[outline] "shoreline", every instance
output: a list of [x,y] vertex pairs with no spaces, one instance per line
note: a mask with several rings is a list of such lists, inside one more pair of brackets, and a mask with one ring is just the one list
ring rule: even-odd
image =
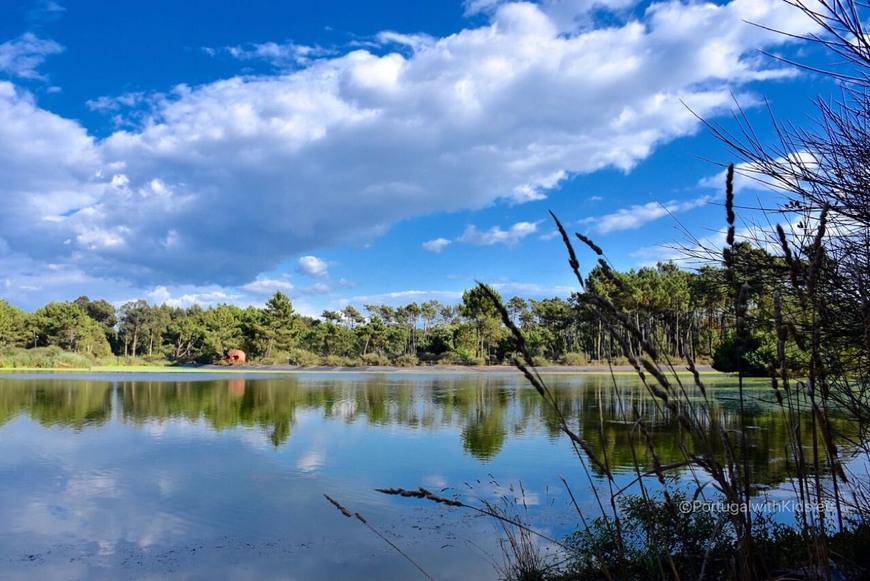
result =
[[[89,368],[16,368],[0,369],[0,375],[20,372],[37,373],[41,372],[86,373],[226,373],[230,374],[253,373],[275,373],[296,374],[319,373],[427,374],[520,374],[519,370],[512,366],[476,366],[444,365],[403,367],[385,366],[351,366],[347,367],[331,366],[252,365],[238,365],[205,364],[199,365],[165,366],[97,366]],[[588,365],[584,366],[547,366],[534,368],[541,374],[610,374],[635,374],[636,370],[630,365]],[[709,365],[696,365],[696,370],[702,374],[718,373]],[[678,373],[690,373],[684,365],[674,366]]]

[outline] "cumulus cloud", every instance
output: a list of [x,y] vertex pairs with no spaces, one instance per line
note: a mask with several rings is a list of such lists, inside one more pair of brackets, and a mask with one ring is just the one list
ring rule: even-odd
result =
[[345,303],[358,305],[363,304],[372,304],[396,306],[406,305],[409,301],[421,303],[431,300],[438,300],[442,302],[456,302],[462,298],[462,292],[437,290],[410,290],[398,291],[368,295],[362,295],[354,296]]
[[46,57],[63,51],[63,47],[54,41],[40,38],[31,33],[25,33],[16,39],[0,44],[0,72],[23,79],[44,79],[45,77],[37,72],[37,68],[45,61]]
[[556,296],[565,297],[579,290],[575,287],[565,286],[561,285],[551,286],[542,285],[537,283],[511,282],[504,282],[502,283],[492,283],[491,286],[505,297],[512,296],[535,297],[551,297]]
[[423,243],[422,246],[424,249],[432,252],[439,253],[447,246],[452,242],[444,237],[440,237]]
[[257,294],[266,294],[271,295],[278,291],[286,293],[293,291],[295,287],[290,281],[283,278],[276,279],[261,277],[257,277],[256,280],[242,286],[244,290]]
[[452,240],[441,237],[423,243],[422,248],[432,252],[439,253],[447,246],[454,242],[468,244],[484,246],[497,244],[514,245],[527,236],[536,232],[540,221],[535,222],[518,222],[505,231],[499,226],[494,226],[485,231],[479,231],[475,225],[468,225],[462,235]]
[[75,250],[68,241],[74,240],[79,232],[94,232],[94,226],[82,223],[79,229],[66,227],[67,218],[82,209],[97,203],[104,193],[104,185],[98,175],[102,166],[98,148],[80,125],[39,108],[31,96],[8,82],[0,81],[0,146],[4,154],[0,157],[0,197],[3,201],[3,210],[0,214],[0,230],[10,250],[52,262],[67,258]]
[[317,59],[332,54],[330,50],[314,46],[301,45],[293,43],[283,43],[267,42],[257,44],[229,47],[222,49],[216,49],[208,48],[204,49],[207,54],[214,55],[223,52],[227,53],[233,57],[242,60],[264,60],[278,67],[299,67],[308,65]]
[[160,305],[164,304],[173,307],[186,308],[197,304],[205,307],[214,306],[224,303],[238,303],[243,298],[242,295],[235,293],[230,293],[222,289],[206,290],[201,290],[198,292],[188,292],[177,295],[164,286],[158,286],[151,290],[144,293],[145,299],[152,303]]
[[493,227],[486,231],[479,231],[475,226],[469,225],[457,241],[470,244],[481,245],[491,245],[500,243],[510,246],[515,244],[525,237],[537,231],[538,222],[520,222],[513,225],[506,231],[497,226]]
[[328,270],[328,264],[324,261],[314,256],[304,256],[299,259],[297,268],[298,272],[311,276],[323,276],[327,274]]
[[86,101],[86,105],[90,110],[102,112],[116,112],[126,108],[133,108],[148,102],[148,97],[145,92],[138,91],[112,97],[104,96]]
[[51,0],[38,0],[28,13],[28,19],[35,22],[51,22],[60,18],[67,9],[58,3]]
[[714,199],[711,195],[683,202],[672,201],[665,203],[655,202],[639,205],[633,205],[628,208],[622,208],[613,213],[602,216],[583,219],[580,224],[591,224],[591,230],[600,234],[605,234],[616,231],[636,229],[647,223],[675,213],[686,211],[705,205]]
[[[538,7],[563,31],[571,31],[591,25],[597,13],[619,14],[638,4],[638,0],[539,0]],[[505,0],[465,0],[465,14],[469,16],[482,13],[493,13],[501,6],[511,3]]]
[[[489,2],[486,24],[434,40],[387,34],[380,40],[412,46],[412,54],[360,51],[317,59],[276,75],[240,76],[148,97],[148,112],[141,122],[96,143],[81,125],[40,108],[29,94],[0,81],[1,197],[7,205],[0,217],[0,230],[9,249],[43,261],[66,261],[90,276],[120,278],[142,284],[244,285],[288,258],[330,245],[365,240],[407,217],[539,199],[568,176],[609,167],[629,171],[660,144],[698,131],[698,120],[684,105],[708,120],[725,111],[744,84],[792,74],[758,57],[757,49],[773,47],[787,39],[742,22],[746,20],[800,33],[812,31],[804,17],[780,0],[735,0],[723,5],[670,1],[655,3],[643,13],[598,29],[592,27],[566,32],[564,18],[555,16],[556,5],[568,11],[622,7],[623,1],[551,3]],[[29,35],[5,45],[4,70],[31,76],[42,58],[61,47]],[[483,244],[519,239],[528,232],[512,230],[467,231],[463,241]],[[262,45],[253,52],[281,56],[281,46]],[[111,105],[95,99],[95,108]]]
[[385,45],[394,44],[410,48],[414,52],[419,51],[432,45],[437,40],[427,34],[404,34],[391,31],[385,31],[377,34],[377,39],[380,44]]
[[[766,191],[773,190],[784,191],[801,191],[801,185],[777,179],[773,179],[762,170],[756,163],[750,162],[735,164],[733,186],[735,193],[745,190]],[[817,159],[808,151],[792,152],[788,157],[779,157],[772,161],[775,165],[792,169],[794,175],[803,175],[817,170],[819,166]],[[727,169],[703,179],[699,182],[699,186],[721,190],[724,193]],[[787,175],[783,172],[783,176]]]

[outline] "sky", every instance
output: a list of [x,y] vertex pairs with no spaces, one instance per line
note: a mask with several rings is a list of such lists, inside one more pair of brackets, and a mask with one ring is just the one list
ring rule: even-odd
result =
[[[433,299],[453,304],[477,281],[490,283],[506,298],[566,297],[578,288],[549,214],[551,210],[570,229],[595,239],[616,268],[626,270],[681,256],[672,246],[720,238],[724,223],[722,165],[735,159],[705,128],[700,119],[734,128],[734,111],[743,110],[763,140],[772,138],[771,111],[782,121],[810,122],[815,96],[837,93],[827,78],[787,64],[823,59],[817,47],[767,29],[802,35],[818,32],[807,18],[782,0],[683,1],[585,0],[439,0],[431,2],[388,0],[285,2],[274,0],[8,1],[0,9],[0,297],[25,310],[85,295],[119,305],[137,299],[177,306],[231,304],[260,306],[278,290],[290,296],[297,310],[308,315],[368,304],[401,305]],[[739,190],[737,205],[768,203],[776,194],[748,186]],[[581,252],[581,270],[588,272],[594,257]]]

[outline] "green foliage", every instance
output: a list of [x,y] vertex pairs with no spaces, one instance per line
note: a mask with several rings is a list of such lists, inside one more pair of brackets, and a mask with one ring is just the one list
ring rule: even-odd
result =
[[368,353],[360,357],[362,364],[368,366],[389,366],[391,363],[390,359],[387,356],[380,353]]
[[323,365],[333,367],[350,367],[355,366],[356,362],[355,360],[350,358],[336,355],[327,355],[321,359],[320,365]]
[[243,314],[242,309],[234,305],[221,304],[205,311],[201,319],[205,330],[202,340],[202,356],[213,361],[221,360],[229,349],[238,348],[243,344],[242,324]]
[[416,355],[410,354],[401,355],[394,360],[394,365],[398,367],[413,367],[419,365],[419,360]]
[[[143,300],[130,301],[116,311],[107,301],[80,297],[72,303],[50,303],[29,316],[0,299],[0,344],[31,347],[52,345],[97,357],[143,357],[180,363],[221,361],[229,348],[245,350],[249,364],[280,364],[290,362],[312,366],[329,356],[368,365],[403,365],[420,364],[487,365],[508,363],[517,356],[499,314],[479,287],[465,291],[460,305],[445,305],[435,301],[398,306],[366,305],[367,317],[350,304],[339,311],[325,311],[323,321],[295,313],[291,298],[279,290],[260,308],[222,304],[205,309],[196,305],[185,309],[150,304]],[[514,296],[506,304],[508,316],[522,331],[529,352],[538,364],[584,365],[590,360],[624,364],[642,352],[640,337],[655,345],[661,359],[692,355],[695,359],[716,356],[717,369],[732,369],[733,341],[726,330],[728,309],[734,307],[722,268],[704,267],[697,273],[684,272],[668,262],[623,273],[609,272],[599,265],[589,274],[585,293],[576,293],[569,298],[526,299]],[[735,267],[752,281],[748,317],[760,342],[744,352],[747,369],[763,370],[776,356],[775,332],[772,327],[772,278],[754,267],[754,263],[777,266],[777,259],[747,245],[737,245]],[[589,294],[598,293],[624,315],[640,332],[616,338],[595,316],[587,301]],[[785,347],[792,374],[807,370],[808,357],[791,343]],[[786,297],[788,309],[795,307],[795,298]]]
[[267,357],[275,350],[286,352],[292,351],[297,344],[299,332],[299,317],[295,312],[290,298],[278,290],[267,302],[262,314],[262,327],[258,329],[264,338],[266,343],[264,352]]
[[51,302],[36,311],[32,318],[32,326],[34,334],[34,342],[39,345],[57,346],[67,350],[97,356],[109,355],[111,351],[103,326],[88,316],[78,304],[69,302],[64,303],[56,302]]
[[599,517],[593,520],[588,529],[580,529],[565,540],[572,551],[569,565],[562,579],[607,579],[606,571],[614,578],[643,581],[661,577],[672,578],[675,570],[678,578],[693,579],[699,578],[703,566],[711,578],[718,578],[717,572],[724,570],[734,549],[728,521],[723,515],[701,510],[696,511],[680,510],[680,506],[690,504],[692,499],[683,493],[675,492],[670,495],[670,502],[660,497],[646,499],[640,496],[619,497],[620,515],[618,523],[613,517]]
[[454,351],[454,353],[457,357],[455,360],[457,364],[466,365],[477,365],[483,363],[482,359],[478,359],[473,351],[463,348],[459,348]]
[[4,348],[0,353],[0,368],[69,369],[88,369],[94,364],[93,360],[82,354],[65,351],[58,346],[50,346],[26,349],[18,348]]
[[733,373],[740,371],[749,376],[763,376],[768,375],[768,364],[774,362],[765,356],[770,354],[766,350],[759,353],[755,352],[762,347],[762,341],[756,333],[740,339],[732,333],[718,346],[713,355],[712,367],[720,372]]
[[24,312],[8,303],[7,301],[0,299],[0,345],[21,346],[26,346],[32,337],[28,329],[28,317]]
[[[490,358],[492,347],[498,340],[506,335],[505,328],[501,325],[499,313],[495,306],[481,287],[478,286],[464,292],[460,306],[460,312],[470,323],[470,328],[473,329],[475,358],[483,358],[485,362]],[[457,346],[466,342],[456,335],[454,341]],[[489,291],[500,299],[500,295],[490,287]]]
[[573,366],[583,366],[587,364],[588,360],[585,353],[577,353],[570,352],[563,354],[559,361],[560,365]]
[[306,367],[304,366],[314,366],[320,364],[320,356],[313,352],[298,348],[291,351],[288,358],[288,364]]

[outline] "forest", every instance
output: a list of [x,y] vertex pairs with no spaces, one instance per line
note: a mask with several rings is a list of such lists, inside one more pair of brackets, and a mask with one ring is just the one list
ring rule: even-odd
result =
[[[477,287],[466,291],[458,304],[444,304],[435,300],[395,307],[369,304],[325,312],[317,319],[295,312],[291,298],[278,291],[260,308],[221,304],[207,308],[196,305],[186,308],[150,304],[140,299],[116,307],[105,300],[83,296],[69,302],[51,302],[29,314],[0,299],[0,365],[7,367],[44,367],[46,358],[36,354],[76,354],[81,357],[47,358],[54,367],[123,363],[214,363],[222,360],[228,349],[244,349],[251,364],[333,365],[337,366],[376,365],[408,366],[434,364],[479,365],[510,364],[515,355],[508,332],[492,302]],[[583,290],[566,298],[528,299],[516,296],[502,299],[513,321],[522,331],[537,365],[579,365],[608,360],[622,364],[639,353],[642,340],[657,344],[662,360],[710,362],[722,372],[736,369],[732,298],[723,268],[708,264],[690,272],[670,262],[617,274],[603,260],[590,271]],[[762,375],[776,359],[776,338],[773,322],[773,291],[790,275],[783,259],[745,241],[735,245],[735,268],[749,284],[748,314],[753,332],[741,345],[744,368]],[[629,317],[641,334],[615,337],[591,311],[583,293],[604,297]],[[828,281],[837,278],[833,268]]]

